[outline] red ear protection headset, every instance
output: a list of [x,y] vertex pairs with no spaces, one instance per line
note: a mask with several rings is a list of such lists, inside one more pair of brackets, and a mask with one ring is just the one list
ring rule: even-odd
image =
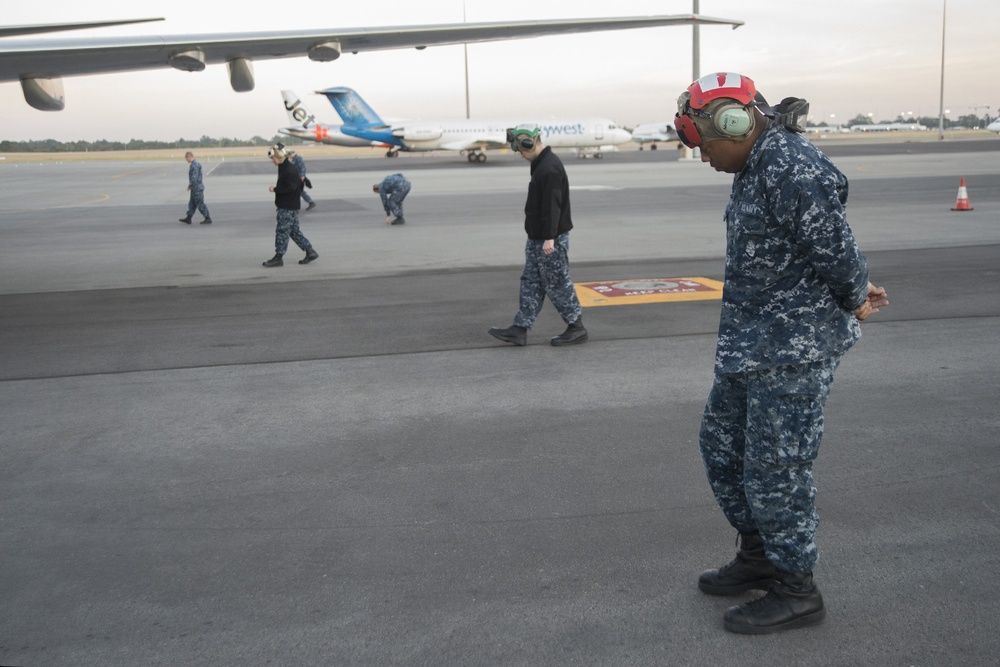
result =
[[[718,138],[739,139],[749,137],[755,126],[755,116],[752,108],[756,105],[757,92],[753,80],[740,74],[723,72],[706,75],[691,84],[678,100],[678,111],[673,122],[680,140],[689,148],[696,148],[705,141],[695,124],[694,117],[710,122],[711,139]],[[713,104],[719,100],[728,100],[718,104]],[[712,105],[710,112],[705,108]]]

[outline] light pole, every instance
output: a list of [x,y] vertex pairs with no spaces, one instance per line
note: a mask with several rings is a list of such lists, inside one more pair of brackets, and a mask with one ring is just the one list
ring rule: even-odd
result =
[[[697,81],[700,76],[700,41],[699,26],[696,22],[692,27],[692,81]],[[699,147],[694,149],[685,146],[685,160],[700,160],[701,154]],[[699,0],[693,0],[693,14],[698,15],[700,11],[700,5]]]
[[942,33],[942,45],[941,68],[939,119],[939,140],[943,140],[944,136],[944,80],[945,58],[945,32],[946,18],[947,0],[943,0]]

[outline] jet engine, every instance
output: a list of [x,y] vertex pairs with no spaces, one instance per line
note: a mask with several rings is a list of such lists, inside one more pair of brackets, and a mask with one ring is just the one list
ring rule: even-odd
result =
[[392,134],[396,137],[401,139],[405,142],[418,142],[435,140],[440,138],[443,134],[441,126],[436,125],[411,125],[398,128],[394,128]]

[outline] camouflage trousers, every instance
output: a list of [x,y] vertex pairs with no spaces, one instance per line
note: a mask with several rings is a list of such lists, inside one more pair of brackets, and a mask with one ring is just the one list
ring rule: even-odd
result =
[[841,356],[815,363],[785,366],[738,374],[716,374],[705,409],[700,432],[700,448],[710,485],[717,501],[731,525],[741,532],[759,531],[763,538],[768,558],[781,570],[792,572],[811,571],[818,557],[814,538],[819,519],[815,505],[816,489],[813,481],[812,464],[818,454],[824,426],[824,408]]
[[188,219],[197,211],[201,212],[206,219],[210,219],[210,213],[204,201],[204,190],[191,190],[190,193],[187,215]]
[[275,238],[275,245],[276,253],[283,256],[287,250],[289,239],[290,237],[301,250],[306,251],[312,247],[311,243],[301,232],[299,228],[299,211],[295,210],[279,209],[277,211],[277,222]]
[[384,206],[388,215],[398,218],[404,217],[403,202],[410,191],[412,186],[408,183],[404,183],[387,194],[384,200]]
[[569,274],[569,265],[568,252],[569,246],[568,232],[555,238],[555,252],[545,256],[542,250],[543,241],[527,240],[525,251],[525,266],[520,279],[519,310],[514,320],[514,325],[530,329],[539,315],[546,295],[548,296],[564,321],[570,325],[582,316],[582,310],[572,281]]

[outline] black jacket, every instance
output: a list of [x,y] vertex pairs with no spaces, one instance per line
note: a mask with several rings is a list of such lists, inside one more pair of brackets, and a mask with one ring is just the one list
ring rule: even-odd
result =
[[297,169],[291,160],[287,159],[278,164],[278,179],[274,189],[276,207],[285,210],[299,210],[301,206],[301,193],[303,185]]
[[529,239],[542,241],[554,238],[574,228],[571,217],[568,179],[562,162],[552,151],[551,147],[546,147],[530,165],[531,178],[525,208],[525,230]]

